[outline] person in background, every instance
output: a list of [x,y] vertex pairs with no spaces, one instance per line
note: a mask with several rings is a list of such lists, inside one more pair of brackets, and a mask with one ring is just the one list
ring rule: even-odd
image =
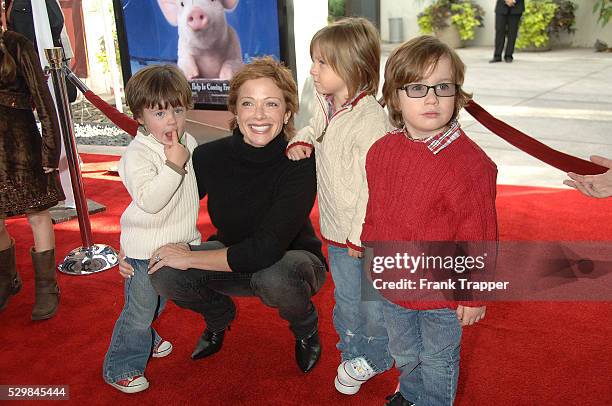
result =
[[515,44],[517,37],[520,21],[525,8],[525,0],[497,0],[495,8],[495,49],[493,58],[490,63],[502,62],[502,54],[505,44],[504,61],[508,63],[513,62],[513,56]]

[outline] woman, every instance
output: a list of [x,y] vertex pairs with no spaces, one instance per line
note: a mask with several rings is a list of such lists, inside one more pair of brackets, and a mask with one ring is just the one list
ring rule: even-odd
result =
[[[32,320],[41,320],[53,317],[58,309],[60,292],[56,282],[54,229],[48,209],[65,198],[59,182],[57,170],[60,153],[60,136],[56,113],[37,55],[31,42],[20,34],[6,30],[5,4],[2,0],[2,31],[0,37],[0,311],[6,306],[9,297],[19,292],[22,284],[15,265],[15,243],[8,233],[4,218],[26,214],[33,233],[35,245],[30,251],[35,273],[35,303],[32,313]],[[42,140],[38,130],[31,105],[35,105],[42,129]]]
[[[318,332],[318,317],[311,298],[322,286],[326,277],[326,267],[319,240],[315,235],[309,217],[316,195],[315,159],[293,162],[284,157],[288,138],[294,134],[293,120],[298,106],[296,85],[289,70],[270,57],[252,61],[232,78],[227,108],[235,115],[231,123],[233,136],[199,146],[194,152],[193,161],[200,197],[208,196],[208,210],[217,234],[199,246],[172,244],[160,248],[154,253],[150,272],[153,285],[160,294],[180,306],[202,314],[206,322],[206,327],[191,357],[197,359],[212,355],[221,349],[225,330],[235,317],[235,306],[230,296],[258,296],[264,304],[278,309],[280,316],[287,321],[296,339],[295,354],[297,364],[304,373],[310,371],[319,359],[321,350]],[[122,262],[121,271],[124,276],[131,274],[129,266]]]

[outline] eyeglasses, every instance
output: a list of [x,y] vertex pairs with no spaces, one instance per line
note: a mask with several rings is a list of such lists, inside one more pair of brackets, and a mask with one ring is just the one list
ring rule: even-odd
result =
[[397,90],[404,90],[407,96],[411,98],[422,98],[428,95],[429,89],[433,89],[436,96],[441,97],[451,97],[455,95],[460,86],[456,84],[452,83],[442,83],[430,86],[423,84],[410,84],[402,86]]

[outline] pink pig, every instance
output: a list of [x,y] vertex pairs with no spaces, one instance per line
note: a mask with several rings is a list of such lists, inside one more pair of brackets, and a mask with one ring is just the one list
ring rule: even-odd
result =
[[242,60],[240,44],[237,34],[227,23],[225,15],[226,10],[231,11],[235,8],[239,0],[157,0],[160,8],[168,22],[174,26],[178,26],[178,66],[184,73],[187,79],[205,78],[229,80],[242,65]]

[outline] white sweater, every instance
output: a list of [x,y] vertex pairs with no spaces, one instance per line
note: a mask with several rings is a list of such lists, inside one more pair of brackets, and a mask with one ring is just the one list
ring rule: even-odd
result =
[[[327,117],[328,106],[325,98],[315,92],[317,106],[310,121],[310,125],[302,129],[290,142],[287,149],[297,145],[309,145],[314,147],[316,159],[318,198],[320,217],[320,227],[322,235],[327,242],[356,249],[361,247],[360,237],[366,210],[368,191],[365,169],[365,159],[370,146],[389,131],[391,127],[386,113],[373,96],[368,95],[358,100],[356,104],[341,108],[329,121]],[[320,142],[316,140],[325,130],[325,134]]]
[[[200,242],[201,236],[196,225],[199,208],[198,190],[192,163],[191,156],[185,166],[186,174],[182,175],[167,165],[163,145],[152,136],[138,133],[119,162],[119,174],[132,199],[132,201],[121,216],[121,246],[126,256],[136,259],[149,259],[156,249],[168,243],[185,243],[196,244]],[[197,144],[196,140],[186,132],[182,142],[192,154]]]

